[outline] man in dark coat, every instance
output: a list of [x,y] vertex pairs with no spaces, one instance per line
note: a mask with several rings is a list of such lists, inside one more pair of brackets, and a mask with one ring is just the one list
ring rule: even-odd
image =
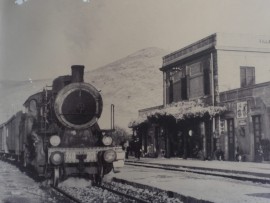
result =
[[140,152],[141,149],[139,137],[136,136],[134,139],[134,143],[135,157],[139,159],[140,159],[141,150]]

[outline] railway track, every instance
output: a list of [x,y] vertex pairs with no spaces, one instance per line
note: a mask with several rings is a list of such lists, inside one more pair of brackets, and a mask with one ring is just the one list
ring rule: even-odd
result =
[[[95,186],[84,188],[82,192],[77,192],[79,191],[75,189],[77,188],[63,188],[51,186],[52,189],[59,193],[67,199],[75,203],[98,202],[104,202],[102,201],[111,202],[123,202],[132,203],[136,202],[143,203],[148,203],[151,201],[147,201],[141,198],[119,191],[119,189],[114,189],[107,184],[105,185]],[[113,199],[107,200],[107,196],[111,198],[114,195]],[[104,193],[109,195],[104,197]],[[69,194],[71,193],[75,193],[73,195]],[[90,191],[92,190],[93,192]],[[108,194],[111,193],[113,194]]]
[[[70,203],[74,203],[97,202],[103,202],[103,200],[111,203],[116,202],[123,202],[132,203],[136,202],[145,203],[154,202],[152,201],[146,200],[146,196],[143,194],[143,190],[138,187],[135,187],[131,190],[129,186],[127,186],[128,189],[125,188],[127,184],[123,184],[122,189],[116,184],[118,183],[112,184],[107,182],[99,186],[95,186],[87,187],[83,188],[82,195],[77,188],[73,188],[68,191],[67,192],[67,188],[55,187],[48,184],[44,178],[39,177],[28,168],[24,168],[19,164],[15,161],[11,159],[5,159],[4,161],[15,166],[23,172],[27,176],[31,178],[35,181],[40,183],[40,188],[45,191],[49,192],[50,196],[57,201],[61,202]],[[87,200],[86,196],[90,196],[92,199]],[[113,199],[109,199],[109,198],[113,196]],[[163,201],[155,201],[158,202],[165,202]],[[109,193],[107,196],[103,195]],[[161,196],[166,196],[166,194],[164,195]],[[93,192],[90,191],[93,190]],[[136,192],[133,191],[138,191]]]
[[265,176],[256,176],[252,174],[246,173],[234,173],[234,171],[229,172],[224,170],[219,171],[211,169],[197,168],[192,168],[180,166],[167,165],[155,164],[151,163],[151,164],[131,162],[126,162],[125,165],[129,165],[133,166],[151,168],[166,170],[172,171],[187,172],[199,174],[204,175],[208,175],[233,179],[243,181],[250,181],[256,183],[270,184],[270,178]]
[[62,188],[56,187],[51,185],[51,188],[57,192],[61,194],[66,198],[69,200],[71,200],[71,202],[78,203],[83,203],[82,201],[73,196],[61,189]]
[[[78,192],[76,189],[71,192],[66,191],[65,189],[48,184],[45,179],[38,176],[34,173],[33,173],[31,169],[23,167],[14,160],[13,159],[5,158],[6,159],[1,159],[1,161],[5,161],[7,163],[15,166],[27,176],[34,180],[36,182],[40,183],[40,185],[41,189],[48,192],[53,199],[57,200],[57,202],[74,203],[96,202],[104,202],[102,201],[85,201],[85,199],[78,198],[76,197]],[[111,188],[105,186],[101,186],[97,187],[98,186],[92,186],[94,187],[89,187],[84,189],[84,193],[86,194],[88,190],[89,191],[94,189],[99,190],[100,195],[101,191],[100,190],[105,190],[109,191],[113,193],[119,197],[118,199],[123,199],[122,197],[131,201],[121,201],[122,202],[140,202],[144,203],[144,201],[142,201],[138,198],[134,197],[131,195],[125,194]],[[99,195],[94,195],[98,197]],[[107,202],[111,202],[113,201],[109,201]],[[115,202],[119,202],[119,201],[115,201]]]
[[123,192],[117,191],[119,190],[114,190],[107,186],[102,185],[99,187],[105,190],[107,190],[116,194],[124,197],[128,199],[133,200],[136,202],[143,203],[148,203],[150,202],[145,200],[141,198],[140,198],[127,194]]
[[[149,201],[146,201],[137,197],[131,196],[133,195],[126,194],[117,190],[115,190],[107,186],[102,185],[100,186],[94,186],[92,187],[103,189],[101,190],[106,190],[112,193],[117,195],[122,201],[120,202],[130,202],[149,203]],[[77,203],[84,203],[89,201],[82,200],[83,198],[84,197],[79,198],[75,197],[67,192],[65,190],[58,187],[51,186],[52,189],[59,193],[63,196],[68,199],[72,202]],[[116,198],[115,202],[119,202],[119,199],[118,201],[116,197],[115,200]],[[88,188],[88,190],[91,190],[91,188]],[[92,202],[90,199],[89,202]],[[103,202],[103,200],[100,201]],[[98,196],[97,194],[96,196]]]
[[[90,186],[89,180],[85,181],[85,186],[82,186],[84,183],[79,186],[80,189],[76,188],[75,184],[68,184],[73,181],[71,178],[69,183],[65,184],[60,184],[60,187],[52,187],[47,183],[45,179],[36,176],[29,170],[25,170],[25,168],[21,168],[17,163],[11,160],[4,160],[7,162],[16,166],[23,171],[23,173],[36,181],[40,183],[40,188],[45,191],[49,193],[51,198],[57,202],[74,203],[100,202],[105,202],[116,203],[123,202],[127,203],[142,202],[142,203],[151,202],[160,203],[165,202],[172,203],[191,202],[204,203],[209,202],[200,200],[195,198],[186,196],[169,191],[165,191],[160,189],[128,181],[121,179],[114,178],[109,182],[105,182],[99,187]],[[62,188],[63,185],[66,185],[70,188]]]
[[117,203],[121,202],[130,203],[150,203],[154,202],[159,203],[165,202],[172,203],[179,203],[183,202],[177,197],[170,197],[168,191],[157,190],[153,188],[145,188],[144,185],[135,184],[135,185],[130,182],[126,182],[123,180],[118,179],[114,180],[113,178],[112,182],[105,182],[99,186],[91,186],[83,187],[80,189],[70,186],[62,186],[56,188],[54,187],[52,188],[63,196],[75,203],[100,202],[104,202]]

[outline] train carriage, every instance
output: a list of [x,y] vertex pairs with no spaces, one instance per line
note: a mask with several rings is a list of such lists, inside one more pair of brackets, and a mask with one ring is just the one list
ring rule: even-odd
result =
[[19,112],[18,112],[8,120],[5,124],[5,131],[6,149],[6,153],[7,153],[14,158],[18,159],[21,152],[21,145],[22,143],[20,141],[20,129],[19,129],[23,113],[21,111]]
[[4,155],[6,150],[6,128],[5,123],[4,123],[0,125],[0,155]]

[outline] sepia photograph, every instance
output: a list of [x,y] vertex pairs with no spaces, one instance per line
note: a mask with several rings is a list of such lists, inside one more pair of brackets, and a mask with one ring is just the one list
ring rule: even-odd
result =
[[270,0],[262,0],[128,0],[0,0],[0,203],[243,203],[270,203]]

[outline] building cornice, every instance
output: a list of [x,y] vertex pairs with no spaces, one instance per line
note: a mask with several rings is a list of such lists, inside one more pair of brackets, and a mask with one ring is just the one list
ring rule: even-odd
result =
[[266,53],[270,53],[270,36],[260,36],[244,34],[239,34],[219,33],[215,33],[178,50],[167,55],[163,56],[163,63],[160,69],[162,71],[166,70],[178,63],[184,62],[192,57],[192,58],[213,50],[221,51],[242,52]]
[[161,71],[165,69],[170,65],[178,61],[185,59],[189,57],[197,54],[204,51],[215,48],[216,42],[216,34],[213,34],[209,36],[187,46],[183,48],[169,54],[163,57],[163,65],[160,69]]

